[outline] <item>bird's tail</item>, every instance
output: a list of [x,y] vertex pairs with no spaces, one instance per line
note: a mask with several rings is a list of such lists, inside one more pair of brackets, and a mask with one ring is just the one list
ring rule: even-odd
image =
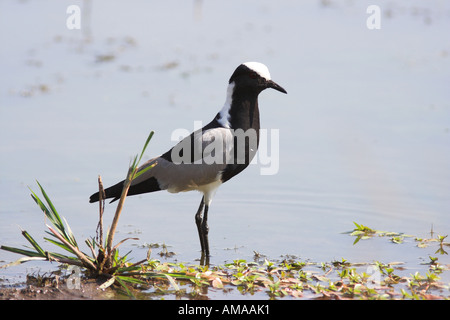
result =
[[[110,201],[113,202],[119,199],[121,195],[125,181],[124,180],[110,187],[105,189],[105,199],[114,198]],[[89,202],[92,203],[99,201],[99,192],[97,192],[90,196],[90,198]]]
[[[128,196],[133,195],[161,190],[157,181],[154,177],[150,178],[140,183],[135,185],[131,185],[128,191]],[[110,203],[118,200],[121,196],[125,180],[124,180],[112,186],[105,189],[105,199],[113,198]],[[91,203],[99,201],[99,191],[90,196],[89,202]]]

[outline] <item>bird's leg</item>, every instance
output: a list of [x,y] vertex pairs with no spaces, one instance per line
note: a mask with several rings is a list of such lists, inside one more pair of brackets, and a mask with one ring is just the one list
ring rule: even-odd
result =
[[202,229],[202,214],[204,206],[204,198],[203,196],[198,209],[198,210],[195,216],[195,220],[197,227],[198,232],[200,241],[202,254],[203,254],[205,249],[204,240]]
[[200,236],[202,247],[202,252],[200,262],[201,266],[205,266],[209,265],[209,245],[208,236],[209,228],[207,224],[207,217],[209,206],[205,204],[204,215],[199,228]]
[[209,243],[208,238],[209,228],[207,224],[207,217],[209,206],[207,205],[205,205],[204,214],[202,221],[201,227],[203,236],[204,237],[203,241],[204,246],[204,250],[203,251],[204,253],[208,258],[209,254]]
[[206,254],[202,253],[200,261],[200,265],[203,266],[209,266],[209,258],[210,258],[209,256],[205,256],[205,255]]
[[201,265],[209,265],[209,245],[208,236],[209,228],[207,224],[207,217],[209,206],[205,204],[203,196],[197,212],[195,216],[195,220],[197,227],[198,232],[201,246]]

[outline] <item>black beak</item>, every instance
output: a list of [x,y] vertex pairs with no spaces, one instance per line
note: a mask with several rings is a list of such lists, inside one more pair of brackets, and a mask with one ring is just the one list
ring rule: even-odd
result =
[[267,86],[268,88],[272,88],[283,93],[287,94],[287,91],[279,85],[273,81],[272,80],[268,80],[267,82]]

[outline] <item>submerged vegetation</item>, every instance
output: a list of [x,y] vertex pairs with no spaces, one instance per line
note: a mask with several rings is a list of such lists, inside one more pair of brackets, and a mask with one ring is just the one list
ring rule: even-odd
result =
[[[43,199],[31,190],[31,196],[43,212],[49,222],[46,241],[67,253],[51,252],[46,250],[26,231],[22,229],[22,234],[31,246],[25,249],[2,246],[0,248],[24,256],[16,261],[0,267],[4,268],[29,261],[56,261],[61,268],[50,275],[38,276],[27,275],[27,280],[38,286],[56,288],[65,282],[67,288],[73,286],[72,281],[76,280],[80,282],[75,289],[79,289],[95,281],[94,285],[98,292],[114,289],[114,298],[132,297],[140,299],[170,298],[208,299],[210,294],[219,292],[224,296],[231,293],[245,295],[251,298],[266,299],[296,298],[307,299],[450,299],[450,284],[439,281],[443,272],[448,272],[450,266],[440,264],[437,257],[429,257],[428,270],[424,275],[417,272],[408,274],[403,262],[381,262],[353,263],[344,259],[323,263],[303,261],[294,256],[286,256],[276,261],[270,260],[255,251],[255,261],[238,260],[222,265],[201,265],[167,262],[163,262],[150,256],[154,245],[149,245],[147,256],[142,261],[132,262],[128,259],[129,252],[123,255],[119,254],[119,247],[124,241],[135,238],[125,238],[113,246],[115,231],[131,181],[143,172],[137,172],[138,165],[153,134],[151,131],[140,155],[136,156],[128,171],[122,194],[118,204],[112,224],[104,239],[103,222],[104,199],[101,179],[99,176],[99,220],[95,237],[85,240],[89,253],[83,252],[79,245],[66,220],[59,214],[42,186],[38,183]],[[431,245],[438,246],[435,254],[446,255],[449,243],[445,242],[446,236],[439,236],[426,239],[395,232],[379,231],[354,222],[355,229],[346,233],[356,238],[353,244],[376,237],[386,237],[396,244],[402,244],[405,238],[412,238],[420,249]],[[63,269],[74,271],[74,267],[79,268],[75,279],[72,273],[60,278]],[[164,244],[161,256],[169,257],[174,254]]]

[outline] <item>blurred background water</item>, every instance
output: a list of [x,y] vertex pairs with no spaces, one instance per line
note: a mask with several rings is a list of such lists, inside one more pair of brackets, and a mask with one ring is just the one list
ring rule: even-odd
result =
[[[450,4],[445,1],[376,1],[381,10],[381,29],[370,30],[367,26],[369,1],[172,1],[9,1],[0,1],[0,244],[18,247],[25,243],[19,228],[27,229],[37,240],[43,238],[45,228],[43,215],[30,197],[29,187],[38,192],[37,180],[41,183],[80,240],[96,235],[98,205],[88,203],[88,196],[97,190],[97,175],[108,186],[124,178],[131,158],[140,151],[150,130],[156,131],[146,154],[146,159],[165,152],[174,144],[170,137],[174,129],[182,128],[193,131],[195,121],[209,122],[225,102],[227,80],[241,62],[258,61],[268,65],[273,79],[288,91],[288,96],[269,89],[259,96],[262,128],[279,130],[279,172],[273,175],[260,175],[260,165],[253,165],[219,189],[210,209],[210,240],[213,264],[242,258],[251,260],[255,251],[272,259],[288,254],[318,262],[344,258],[350,261],[402,261],[415,268],[435,254],[436,248],[417,248],[413,240],[399,245],[381,237],[353,244],[354,238],[342,233],[354,228],[353,221],[381,230],[401,232],[421,237],[430,237],[430,230],[443,236],[450,232]],[[146,254],[145,243],[164,243],[177,254],[171,259],[192,262],[199,258],[199,245],[194,216],[202,195],[194,192],[179,194],[161,192],[128,198],[118,228],[117,241],[133,235],[140,240],[124,243],[121,253],[133,249],[132,256],[141,259]],[[81,29],[69,30],[66,25],[69,5],[78,5],[81,10]],[[25,268],[45,268],[49,265],[34,264],[0,271],[1,276],[12,279]],[[110,223],[116,206],[108,204],[104,222]],[[7,263],[19,256],[1,251],[0,260]],[[441,263],[449,263],[448,255],[438,256]]]

